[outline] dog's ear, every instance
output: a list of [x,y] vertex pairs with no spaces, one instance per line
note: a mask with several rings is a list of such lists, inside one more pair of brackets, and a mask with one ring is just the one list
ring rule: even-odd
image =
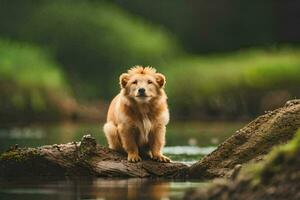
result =
[[164,75],[160,73],[156,73],[155,76],[156,76],[156,80],[158,84],[160,87],[161,88],[163,88],[166,82],[166,79]]
[[122,73],[119,78],[121,88],[125,88],[129,79],[129,74],[127,73]]

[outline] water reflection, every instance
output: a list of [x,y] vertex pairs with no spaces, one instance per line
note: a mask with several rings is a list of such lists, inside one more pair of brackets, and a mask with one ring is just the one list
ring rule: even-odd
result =
[[[83,179],[79,180],[55,181],[38,181],[32,180],[8,182],[0,180],[0,199],[29,200],[53,200],[84,199],[113,200],[117,199],[124,200],[128,199],[131,200],[139,199],[146,200],[173,200],[182,199],[185,191],[192,188],[205,186],[206,183],[149,179]],[[164,148],[164,153],[168,155],[173,160],[183,162],[190,164],[198,160],[204,155],[214,150],[216,145],[224,140],[242,126],[242,123],[203,122],[203,123],[182,122],[170,124],[167,134],[167,147]],[[63,123],[65,124],[43,125],[32,125],[24,127],[16,127],[0,128],[0,152],[5,150],[16,143],[21,147],[34,147],[49,144],[57,144],[80,140],[84,134],[91,134],[96,138],[98,143],[102,145],[106,145],[106,141],[104,135],[101,130],[101,124],[77,124]]]
[[[91,191],[84,190],[91,196],[86,196],[89,198],[95,198],[93,199],[101,198],[115,200],[122,198],[130,200],[145,199],[157,200],[169,197],[170,187],[170,183],[165,181],[154,180],[140,179],[130,179],[126,180],[97,180],[93,182],[94,187],[89,188]],[[93,194],[95,196],[90,195]]]
[[14,127],[10,129],[0,129],[0,138],[7,139],[41,139],[45,137],[46,137],[46,133],[42,128],[36,127]]
[[89,199],[118,200],[120,199],[125,200],[141,200],[139,199],[148,200],[174,200],[181,199],[187,189],[189,189],[201,186],[206,186],[208,183],[202,183],[179,181],[162,180],[152,179],[93,179],[91,180],[85,179],[80,180],[58,181],[18,181],[8,182],[0,184],[1,187],[0,192],[0,199],[12,199],[16,200],[33,199],[31,200],[39,199],[43,200],[52,199],[62,200],[75,199]]
[[[97,139],[97,142],[102,145],[106,145],[106,140],[102,131],[102,124],[86,124],[62,123],[60,124],[41,125],[37,124],[23,127],[14,126],[10,127],[0,127],[0,152],[6,150],[11,146],[18,143],[20,147],[25,146],[34,147],[49,144],[53,144],[66,143],[72,141],[79,141],[84,134],[90,134]],[[236,122],[200,122],[196,123],[192,122],[173,122],[168,126],[166,140],[167,138],[167,146],[189,146],[200,147],[215,146],[221,142],[241,127],[242,127],[242,123]]]

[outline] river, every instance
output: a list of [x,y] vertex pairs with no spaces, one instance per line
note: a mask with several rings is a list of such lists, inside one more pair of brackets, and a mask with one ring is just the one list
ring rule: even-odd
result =
[[[193,188],[206,186],[208,183],[199,182],[197,181],[149,179],[105,179],[101,178],[91,179],[69,180],[31,180],[29,176],[27,180],[11,181],[0,181],[0,199],[6,199],[23,200],[28,199],[32,200],[37,199],[41,200],[56,199],[72,199],[123,200],[129,199],[170,200],[182,199],[186,191]],[[173,122],[167,128],[167,144],[163,152],[173,160],[185,163],[189,165],[192,164],[215,149],[217,145],[226,139],[245,124],[241,122]],[[34,124],[26,126],[20,126],[4,127],[0,128],[0,151],[2,152],[6,150],[11,146],[16,144],[20,147],[35,147],[48,144],[57,144],[80,140],[83,135],[90,134],[97,139],[97,142],[102,145],[106,145],[106,141],[103,133],[101,124],[77,123],[62,123],[58,124]]]

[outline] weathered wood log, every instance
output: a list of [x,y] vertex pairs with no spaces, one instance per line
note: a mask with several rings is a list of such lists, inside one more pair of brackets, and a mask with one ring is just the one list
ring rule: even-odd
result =
[[218,177],[231,176],[237,166],[241,165],[254,160],[261,160],[265,154],[269,152],[273,146],[283,143],[291,139],[297,129],[300,128],[300,100],[288,101],[284,107],[283,107],[259,117],[245,127],[238,131],[232,136],[224,142],[213,152],[205,157],[201,160],[190,167],[180,163],[160,163],[145,159],[141,162],[137,163],[131,163],[127,161],[126,156],[102,146],[97,145],[95,139],[89,136],[84,136],[80,142],[76,142],[58,145],[51,145],[34,148],[14,148],[0,155],[0,178],[39,177],[72,177],[79,176],[102,177],[140,177],[189,178],[206,179]]
[[285,143],[292,138],[298,128],[300,128],[300,100],[291,100],[286,103],[284,107],[277,109],[259,117],[247,125],[243,128],[239,130],[223,143],[219,145],[217,149],[190,167],[189,177],[203,179],[209,179],[219,177],[229,176],[232,174],[235,167],[253,160],[261,160],[265,154],[269,152],[273,146],[280,144]]
[[242,199],[265,200],[281,200],[285,199],[292,200],[296,200],[300,199],[300,175],[299,171],[300,167],[300,130],[292,140],[286,144],[274,149],[267,155],[263,161],[256,163],[246,164],[237,175],[231,179],[219,179],[215,181],[207,187],[197,188],[197,189],[186,192],[184,199],[187,200],[238,200]]
[[85,135],[80,142],[76,142],[58,145],[49,145],[36,148],[18,149],[13,149],[0,155],[0,177],[5,178],[14,178],[35,176],[44,177],[67,177],[82,176],[105,177],[138,177],[142,178],[149,177],[167,177],[174,178],[185,177],[187,170],[187,166],[180,163],[159,163],[148,159],[138,163],[131,163],[127,161],[127,156],[114,151],[105,147],[100,146],[96,144],[96,140],[89,135]]

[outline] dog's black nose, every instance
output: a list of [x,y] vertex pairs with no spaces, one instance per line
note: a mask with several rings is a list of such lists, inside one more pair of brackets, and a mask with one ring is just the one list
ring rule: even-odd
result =
[[139,88],[138,91],[139,94],[141,95],[145,95],[145,89],[143,88]]

